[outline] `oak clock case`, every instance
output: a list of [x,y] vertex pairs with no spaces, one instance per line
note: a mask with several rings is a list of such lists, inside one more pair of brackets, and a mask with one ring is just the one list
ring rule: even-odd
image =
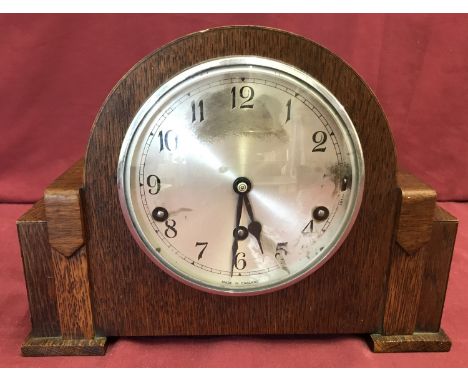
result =
[[95,121],[85,156],[47,188],[42,199],[17,221],[33,330],[22,346],[22,355],[104,355],[108,336],[135,336],[301,334],[366,334],[373,352],[422,351],[449,351],[450,342],[440,325],[458,220],[436,205],[436,192],[409,174],[397,171],[394,145],[383,111],[364,81],[337,56],[309,40],[285,32],[259,27],[226,27],[194,33],[157,50],[134,66],[111,91]]

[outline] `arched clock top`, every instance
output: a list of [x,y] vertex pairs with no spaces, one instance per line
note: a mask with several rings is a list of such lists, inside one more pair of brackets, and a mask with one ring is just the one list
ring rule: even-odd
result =
[[372,91],[354,70],[341,59],[325,48],[307,39],[287,32],[266,28],[251,26],[235,26],[212,29],[195,33],[179,39],[157,50],[140,61],[125,75],[109,94],[95,120],[86,153],[85,178],[86,186],[105,179],[111,183],[116,170],[119,152],[124,136],[133,117],[148,97],[162,84],[182,71],[201,62],[219,57],[235,55],[255,55],[285,62],[309,74],[330,90],[344,107],[356,127],[363,149],[366,165],[366,186],[371,184],[376,194],[383,196],[395,188],[396,160],[393,140],[384,113]]
[[[353,246],[353,235],[347,236],[355,223],[363,233],[368,226],[374,237],[387,237],[390,231],[378,226],[380,215],[393,216],[396,197],[396,171],[394,146],[385,116],[375,97],[362,79],[342,60],[318,44],[286,32],[257,27],[226,27],[195,33],[175,41],[149,55],[133,67],[113,89],[96,118],[86,154],[84,188],[86,202],[90,209],[88,230],[89,246],[103,246],[107,240],[93,238],[95,227],[111,224],[109,231],[125,237],[125,245],[140,256],[142,250],[162,269],[175,278],[193,287],[217,293],[265,293],[296,283],[329,261],[336,252],[346,252],[347,246]],[[276,101],[286,105],[289,119],[291,101],[283,98],[295,92],[294,85],[287,81],[297,81],[295,104],[312,102],[308,112],[302,111],[303,121],[292,130],[287,124],[279,124],[278,129],[291,143],[275,148],[275,156],[283,149],[287,157],[298,149],[309,170],[288,161],[289,174],[297,189],[288,199],[280,200],[277,193],[268,197],[283,206],[287,205],[296,225],[316,221],[315,233],[305,241],[300,229],[289,224],[281,228],[280,216],[275,211],[263,212],[263,236],[269,229],[270,253],[262,266],[249,268],[264,252],[250,252],[250,259],[239,258],[245,251],[235,240],[231,265],[218,263],[204,264],[193,257],[192,241],[202,243],[210,242],[209,252],[224,253],[232,240],[229,235],[232,216],[223,218],[225,227],[217,233],[194,232],[206,219],[217,220],[209,211],[215,208],[203,202],[202,196],[189,198],[181,194],[189,185],[183,181],[174,183],[174,176],[184,179],[186,172],[206,173],[198,165],[171,167],[171,175],[162,180],[155,173],[168,166],[155,164],[161,159],[150,159],[150,152],[170,151],[178,133],[172,127],[141,127],[158,103],[168,102],[167,111],[153,117],[162,120],[174,117],[173,126],[181,124],[181,118],[191,125],[183,110],[190,110],[190,105],[178,109],[187,96],[172,88],[185,87],[188,98],[206,93],[204,97],[211,97],[211,103],[227,95],[225,104],[232,104],[232,108],[253,108],[254,88],[267,88],[270,83],[284,95],[264,89],[264,99],[269,99],[257,117],[269,119],[281,105],[272,106]],[[183,232],[191,232],[190,244],[161,234],[169,229],[174,233],[181,225],[168,214],[166,208],[179,209],[171,200],[203,208],[205,212],[184,219],[188,225]],[[326,193],[310,194],[307,200],[300,200],[307,187],[299,185],[304,173],[314,179],[308,187],[325,190],[331,187],[316,178],[343,178],[337,182],[348,182],[349,193],[334,192],[320,205],[312,205]],[[312,129],[311,142],[318,152],[325,150],[324,142],[329,137],[329,144],[336,153],[335,161],[322,161],[330,152],[317,157],[315,153],[304,154],[303,134]],[[160,140],[161,147],[140,153],[141,159],[122,157],[132,150],[128,134],[140,135],[138,140],[146,139],[145,148]],[[279,267],[276,257],[278,243],[295,242],[286,249],[289,262],[295,256],[311,263],[301,265],[286,263]],[[218,122],[212,126],[205,120],[204,128],[197,129],[197,144],[205,145],[202,133],[207,130],[213,139],[228,121],[218,114]],[[178,195],[165,192],[158,195],[159,204],[154,204],[155,198],[142,196],[155,190],[146,186],[165,187],[164,181],[172,177],[166,187],[181,190]],[[233,199],[223,191],[214,198],[224,209],[235,210]],[[231,130],[241,123],[257,129],[261,125],[273,126],[271,121],[232,120]],[[307,216],[317,207],[324,207],[331,216],[324,223]],[[203,106],[198,99],[192,102],[193,121],[203,121]],[[255,75],[249,87],[249,71],[238,69],[239,82],[228,73],[243,64]],[[137,167],[141,168],[138,181],[124,183],[135,175],[124,175]],[[216,179],[217,175],[203,180],[211,187],[222,187]],[[208,266],[211,271],[192,279],[196,267],[203,269]],[[223,158],[232,170],[239,164],[239,159]],[[167,221],[160,221],[152,216],[153,208],[166,216]],[[223,95],[205,92],[216,83],[219,91],[224,86]],[[222,143],[207,150],[233,150]],[[246,284],[245,288],[231,286],[233,273],[237,276],[236,284]],[[263,154],[272,143],[265,137]],[[311,164],[319,158],[322,163],[313,170]],[[214,281],[211,275],[219,272],[223,276]],[[322,130],[312,126],[325,120]],[[339,137],[343,129],[348,131],[348,138]],[[118,168],[119,155],[127,162]],[[264,193],[256,199],[264,200],[269,191],[260,191]],[[228,70],[217,75],[209,73],[223,70],[229,65]],[[260,283],[250,291],[250,282]],[[348,167],[352,176],[342,175]],[[237,178],[248,174],[237,171]],[[252,232],[247,245],[251,249]],[[259,208],[259,201],[254,201],[255,209]],[[289,276],[278,276],[286,270]],[[173,159],[169,159],[167,165],[172,166]],[[205,77],[213,78],[209,84]],[[224,115],[234,115],[227,110]],[[160,125],[155,119],[151,124]],[[250,166],[258,166],[250,160]]]

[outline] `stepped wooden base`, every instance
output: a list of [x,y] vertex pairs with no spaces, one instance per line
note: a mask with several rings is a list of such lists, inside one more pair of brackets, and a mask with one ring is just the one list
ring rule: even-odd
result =
[[451,342],[448,336],[441,330],[437,333],[415,333],[411,335],[387,335],[373,334],[369,335],[369,344],[373,352],[380,353],[413,352],[448,352],[451,347]]
[[97,355],[101,356],[105,354],[107,346],[107,337],[96,337],[92,339],[64,339],[60,337],[35,337],[29,336],[21,347],[22,355],[25,356],[67,356],[84,355],[88,356],[93,355]]

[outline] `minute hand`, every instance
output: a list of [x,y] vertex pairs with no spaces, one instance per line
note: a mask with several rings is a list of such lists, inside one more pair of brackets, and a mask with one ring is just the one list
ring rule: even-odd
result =
[[244,200],[245,204],[249,217],[251,221],[248,227],[248,231],[255,237],[257,241],[262,254],[263,254],[263,251],[261,242],[260,238],[262,227],[260,223],[261,222],[256,221],[253,214],[252,207],[249,200],[247,195],[244,195]]
[[[236,215],[235,219],[236,221],[235,230],[239,229],[241,217],[243,201],[244,195],[240,194],[239,193],[236,209]],[[233,274],[235,263],[238,247],[238,240],[236,235],[235,234],[232,247],[231,266],[231,277]]]

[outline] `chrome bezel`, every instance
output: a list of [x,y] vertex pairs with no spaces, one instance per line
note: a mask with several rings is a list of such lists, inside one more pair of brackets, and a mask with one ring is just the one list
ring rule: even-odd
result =
[[[287,287],[298,282],[316,271],[335,254],[348,235],[353,226],[359,212],[363,195],[365,174],[363,153],[357,132],[345,109],[333,94],[324,86],[308,74],[286,63],[268,58],[253,56],[230,56],[206,61],[185,70],[181,72],[163,84],[146,100],[133,119],[123,140],[119,157],[117,172],[117,183],[119,199],[123,215],[133,237],[141,248],[158,267],[179,281],[196,289],[217,294],[235,296],[255,295],[273,292]],[[338,231],[327,252],[306,267],[303,272],[276,284],[257,288],[245,289],[235,289],[221,288],[205,284],[187,276],[166,262],[145,238],[133,212],[132,203],[126,196],[130,194],[129,185],[130,181],[126,182],[128,169],[127,164],[127,155],[131,144],[145,117],[170,90],[188,80],[194,81],[208,71],[225,67],[231,68],[235,66],[251,67],[255,66],[269,69],[293,77],[320,95],[323,100],[339,120],[346,131],[344,135],[349,139],[354,150],[354,164],[352,196],[350,202],[354,207],[351,212],[347,211],[346,217],[347,223],[342,226],[342,230]]]

